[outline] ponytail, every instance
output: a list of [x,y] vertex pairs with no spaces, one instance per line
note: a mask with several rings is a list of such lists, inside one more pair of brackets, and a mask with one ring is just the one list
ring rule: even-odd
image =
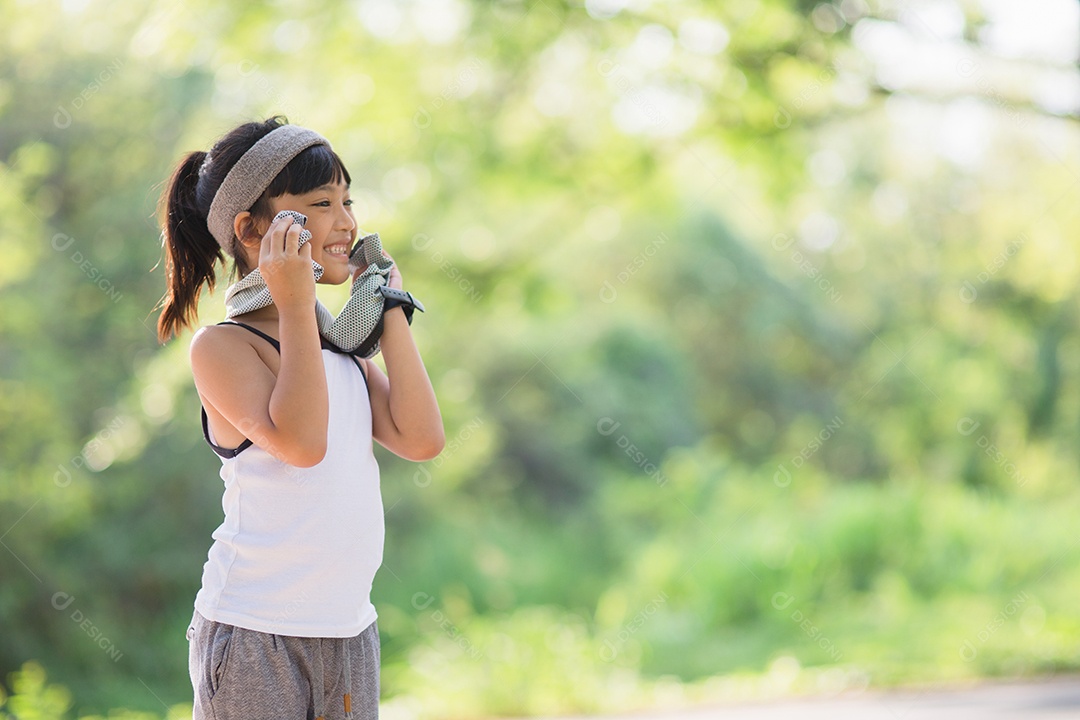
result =
[[164,342],[197,320],[197,302],[204,282],[213,291],[215,283],[214,264],[219,260],[224,263],[225,257],[219,244],[207,227],[206,212],[200,209],[196,193],[200,168],[208,153],[201,150],[189,154],[176,169],[162,198],[165,213],[162,222],[166,260],[166,276],[168,287],[157,326],[158,340]]

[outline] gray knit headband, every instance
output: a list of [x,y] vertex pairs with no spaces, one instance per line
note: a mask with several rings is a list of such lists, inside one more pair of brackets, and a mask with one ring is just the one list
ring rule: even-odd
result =
[[330,143],[315,131],[294,125],[283,125],[268,133],[247,150],[229,171],[215,195],[208,212],[207,223],[210,231],[225,251],[230,254],[230,247],[234,232],[234,222],[236,215],[250,209],[273,180],[290,161],[302,151],[312,146],[322,144],[330,148]]

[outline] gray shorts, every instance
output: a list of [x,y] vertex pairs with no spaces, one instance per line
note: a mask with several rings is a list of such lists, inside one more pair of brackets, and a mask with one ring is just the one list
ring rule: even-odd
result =
[[380,641],[376,620],[358,635],[347,638],[314,638],[270,634],[209,620],[195,610],[187,632],[189,643],[189,672],[194,692],[193,720],[234,720],[256,718],[280,718],[284,720],[345,720],[378,720]]

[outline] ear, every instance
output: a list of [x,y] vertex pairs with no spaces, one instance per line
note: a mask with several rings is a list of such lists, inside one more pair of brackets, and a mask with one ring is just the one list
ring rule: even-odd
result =
[[245,247],[258,247],[265,232],[265,230],[260,231],[254,218],[250,212],[246,211],[238,213],[234,219],[234,232],[236,236]]

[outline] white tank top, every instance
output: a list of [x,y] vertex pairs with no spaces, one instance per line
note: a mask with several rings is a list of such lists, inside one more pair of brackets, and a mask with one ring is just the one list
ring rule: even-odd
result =
[[[203,410],[204,437],[222,460],[224,522],[215,530],[193,607],[206,618],[267,633],[306,637],[349,637],[357,635],[378,617],[370,596],[373,579],[383,560],[384,524],[379,468],[373,453],[371,409],[367,381],[355,357],[332,350],[324,340],[322,354],[328,388],[329,414],[327,453],[322,461],[311,468],[292,467],[247,440],[232,451],[215,445]],[[280,349],[277,341],[252,327],[243,325]]]

